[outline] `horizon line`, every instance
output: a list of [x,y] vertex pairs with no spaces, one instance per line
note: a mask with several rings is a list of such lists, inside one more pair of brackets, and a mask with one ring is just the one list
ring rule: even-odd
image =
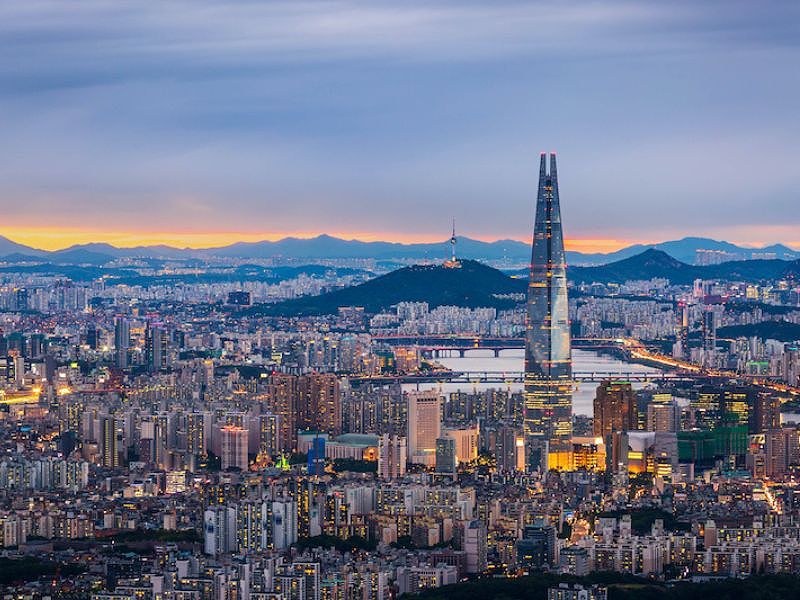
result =
[[[10,241],[38,251],[53,252],[91,244],[107,244],[119,249],[142,247],[165,246],[180,250],[204,250],[228,246],[238,243],[276,242],[288,239],[309,240],[325,236],[347,241],[368,243],[373,242],[397,243],[402,245],[448,243],[451,236],[416,235],[410,236],[390,232],[376,233],[354,232],[233,232],[192,231],[174,232],[137,232],[50,228],[0,228],[0,235]],[[678,238],[653,240],[606,238],[566,238],[565,247],[568,251],[587,253],[610,253],[635,245],[653,245],[693,237],[706,237],[701,235],[684,235]],[[734,244],[743,248],[756,250],[766,245],[781,244],[800,251],[800,242],[746,242],[707,238]],[[530,245],[530,240],[513,237],[498,237],[462,235],[456,237],[489,243],[507,240]]]

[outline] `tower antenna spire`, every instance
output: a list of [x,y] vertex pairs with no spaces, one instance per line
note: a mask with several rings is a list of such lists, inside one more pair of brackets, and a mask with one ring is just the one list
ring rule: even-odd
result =
[[458,260],[456,254],[456,248],[457,240],[455,226],[455,218],[453,218],[452,223],[452,233],[451,237],[449,241],[451,248],[451,253],[449,259],[445,260],[444,265],[447,268],[460,268],[461,264]]
[[452,235],[450,240],[451,248],[451,261],[455,263],[456,261],[456,244],[457,242],[455,226],[455,217],[453,217],[452,222]]

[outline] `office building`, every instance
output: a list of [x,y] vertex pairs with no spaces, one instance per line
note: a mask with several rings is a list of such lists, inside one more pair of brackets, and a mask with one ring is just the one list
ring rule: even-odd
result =
[[436,441],[441,435],[441,396],[435,391],[426,391],[422,392],[409,392],[407,397],[408,405],[407,441],[408,447],[408,457],[411,462],[433,466],[435,462]]
[[594,402],[594,411],[593,432],[596,437],[601,437],[606,443],[611,434],[618,431],[629,431],[638,429],[638,412],[635,392],[629,382],[611,381],[604,381],[598,386]]

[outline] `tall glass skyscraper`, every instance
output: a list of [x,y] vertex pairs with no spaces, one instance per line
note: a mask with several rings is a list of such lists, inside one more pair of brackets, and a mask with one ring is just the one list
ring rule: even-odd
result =
[[527,303],[527,319],[525,365],[525,409],[524,422],[528,470],[542,468],[571,469],[572,403],[573,389],[565,255],[561,222],[555,153],[549,156],[549,174],[547,170],[547,155],[542,152],[541,159]]

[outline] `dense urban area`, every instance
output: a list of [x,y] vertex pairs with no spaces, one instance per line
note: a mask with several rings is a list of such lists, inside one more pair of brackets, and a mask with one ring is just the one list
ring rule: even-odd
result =
[[[386,599],[497,580],[549,582],[549,598],[603,598],[617,588],[763,574],[800,573],[800,496],[795,495],[795,474],[800,466],[800,431],[792,423],[800,376],[800,349],[782,334],[800,321],[796,280],[701,280],[677,285],[663,278],[568,285],[573,352],[612,362],[617,374],[573,367],[574,386],[590,398],[588,410],[573,409],[569,464],[551,468],[531,461],[526,434],[522,351],[526,329],[525,293],[510,294],[508,308],[444,305],[402,300],[371,313],[358,306],[341,306],[332,314],[284,316],[260,310],[381,281],[379,263],[339,259],[303,269],[282,258],[206,260],[203,265],[126,258],[103,268],[135,271],[142,283],[64,276],[64,266],[33,268],[31,261],[2,268],[0,366],[3,392],[0,407],[0,582],[11,598],[175,599],[190,600]],[[425,268],[465,275],[468,261],[457,260],[455,256]],[[234,276],[257,267],[275,283]],[[452,364],[477,360],[487,366],[460,370]],[[517,360],[515,370],[491,364]]]

